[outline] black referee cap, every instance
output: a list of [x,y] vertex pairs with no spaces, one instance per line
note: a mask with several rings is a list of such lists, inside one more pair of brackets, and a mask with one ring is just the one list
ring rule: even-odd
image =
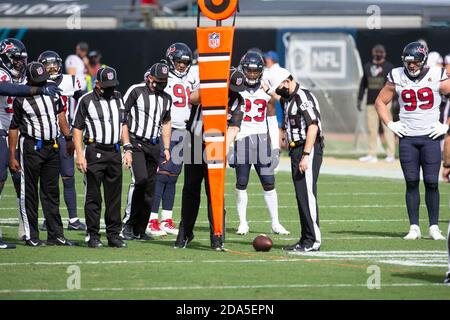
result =
[[99,85],[103,88],[118,86],[119,82],[117,79],[117,73],[115,69],[110,67],[103,67],[98,70],[96,76],[96,80],[101,84]]
[[236,92],[240,92],[244,91],[246,87],[245,88],[244,81],[245,77],[243,73],[235,68],[231,68],[230,71],[230,82],[229,87],[231,91]]
[[26,67],[26,73],[27,81],[32,84],[40,84],[45,82],[49,79],[49,75],[45,68],[43,64],[39,62],[30,62]]
[[145,79],[149,78],[148,77],[148,76],[152,76],[156,78],[161,80],[165,80],[168,79],[169,73],[169,68],[167,64],[160,62],[158,62],[151,66],[152,67],[146,71],[145,75]]

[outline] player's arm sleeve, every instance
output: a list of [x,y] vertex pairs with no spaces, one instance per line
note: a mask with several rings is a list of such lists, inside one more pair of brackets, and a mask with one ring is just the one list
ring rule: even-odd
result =
[[367,87],[367,79],[365,70],[364,68],[364,73],[362,78],[361,79],[359,89],[358,96],[358,100],[362,100],[364,96],[365,91]]
[[239,95],[232,103],[229,107],[230,113],[230,118],[228,122],[228,126],[240,127],[242,122],[244,112],[243,111],[244,105],[245,103],[241,96]]
[[30,97],[36,94],[36,89],[37,88],[26,85],[15,84],[4,82],[0,82],[0,96],[4,96],[25,97]]
[[18,129],[24,117],[24,112],[22,107],[22,103],[20,103],[19,99],[15,98],[13,102],[13,109],[14,111],[12,119],[10,125],[9,129]]
[[448,79],[449,78],[448,76],[445,68],[441,68],[440,82],[441,81],[443,81]]
[[75,114],[73,119],[72,126],[80,130],[84,130],[86,125],[87,109],[85,99],[81,99],[78,103],[75,110]]

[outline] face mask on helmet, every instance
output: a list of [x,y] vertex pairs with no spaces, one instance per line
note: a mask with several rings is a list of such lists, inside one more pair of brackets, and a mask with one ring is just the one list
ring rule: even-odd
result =
[[253,86],[259,83],[260,80],[262,75],[262,70],[260,70],[257,66],[253,67],[249,66],[243,68],[244,74],[246,79],[246,83],[251,86]]
[[191,64],[191,61],[188,56],[184,58],[178,59],[174,59],[174,71],[177,75],[178,76],[182,76],[186,75],[189,69]]
[[426,62],[418,60],[414,60],[414,57],[404,57],[403,59],[403,63],[406,70],[408,74],[412,77],[418,77],[421,72]]
[[50,76],[51,81],[52,80],[55,80],[60,76],[61,72],[61,65],[57,62],[53,60],[54,61],[49,61],[45,63],[44,64],[45,67]]
[[24,74],[25,68],[27,64],[27,57],[26,53],[23,53],[19,54],[14,54],[10,56],[11,65],[11,69],[9,70],[14,78],[19,78],[23,76]]

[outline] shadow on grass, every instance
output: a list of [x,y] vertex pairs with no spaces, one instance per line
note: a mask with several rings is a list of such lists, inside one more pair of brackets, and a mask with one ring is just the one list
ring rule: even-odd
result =
[[407,233],[405,232],[397,232],[377,231],[360,231],[344,230],[342,231],[329,231],[330,234],[354,235],[367,236],[390,237],[395,238],[401,238]]
[[445,275],[444,273],[440,274],[432,274],[425,272],[409,272],[407,273],[392,273],[391,275],[394,277],[402,278],[407,279],[412,279],[426,281],[432,283],[443,283],[444,277],[445,279]]

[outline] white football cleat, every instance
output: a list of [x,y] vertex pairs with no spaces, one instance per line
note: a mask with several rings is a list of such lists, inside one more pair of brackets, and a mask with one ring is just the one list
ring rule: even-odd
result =
[[440,231],[438,225],[431,225],[429,229],[429,236],[434,240],[446,240],[446,238],[442,235],[441,230]]
[[410,226],[410,228],[409,233],[402,239],[409,240],[416,240],[421,238],[421,232],[419,226],[414,224]]
[[247,224],[240,224],[236,233],[236,234],[241,235],[246,235],[249,231],[249,225]]
[[367,156],[361,157],[359,159],[360,162],[372,163],[376,163],[378,160],[378,158],[374,156],[368,155]]
[[389,163],[393,163],[395,161],[395,157],[393,156],[388,156],[385,158],[385,162]]
[[272,225],[272,232],[276,234],[284,235],[288,235],[291,233],[285,229],[280,223]]
[[162,220],[160,224],[160,229],[168,234],[177,235],[179,230],[177,229],[175,224],[174,224],[172,219],[165,219],[167,220]]
[[168,234],[164,231],[160,229],[160,227],[158,219],[153,219],[151,220],[150,220],[147,226],[145,233],[150,236],[153,237],[155,237],[167,235]]

